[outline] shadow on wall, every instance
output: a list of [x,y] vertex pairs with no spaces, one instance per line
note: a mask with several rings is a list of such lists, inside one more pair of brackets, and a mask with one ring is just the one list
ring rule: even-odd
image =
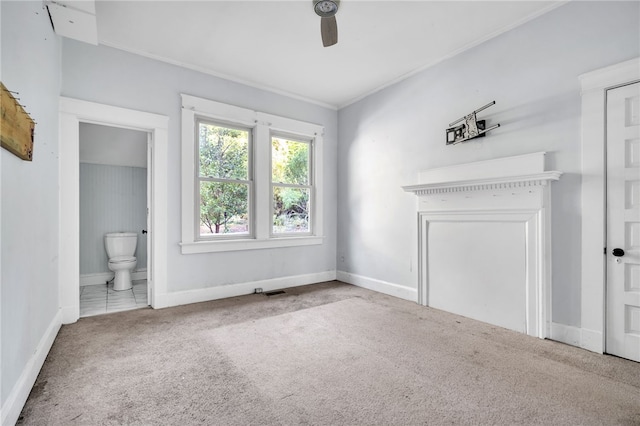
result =
[[[495,134],[501,136],[522,135],[522,132],[533,132],[545,125],[564,122],[571,119],[579,120],[581,112],[580,109],[580,98],[578,93],[566,93],[556,95],[517,105],[501,105],[497,104],[491,108],[496,109],[491,113],[482,116],[481,119],[487,119],[489,125],[500,123],[501,127]],[[552,164],[547,163],[547,167],[553,167]]]

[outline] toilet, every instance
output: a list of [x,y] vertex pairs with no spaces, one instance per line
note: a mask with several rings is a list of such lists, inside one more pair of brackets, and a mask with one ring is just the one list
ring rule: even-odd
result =
[[109,233],[105,234],[105,248],[109,259],[108,264],[108,268],[115,273],[114,284],[114,290],[119,291],[131,289],[132,285],[131,272],[135,267],[137,263],[137,259],[134,255],[137,243],[137,234],[133,232],[120,232],[118,233]]

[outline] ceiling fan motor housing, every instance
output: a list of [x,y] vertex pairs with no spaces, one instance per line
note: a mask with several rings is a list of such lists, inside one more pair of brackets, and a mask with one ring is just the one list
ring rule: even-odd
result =
[[337,13],[339,5],[339,0],[314,0],[314,10],[316,14],[322,17],[332,17]]

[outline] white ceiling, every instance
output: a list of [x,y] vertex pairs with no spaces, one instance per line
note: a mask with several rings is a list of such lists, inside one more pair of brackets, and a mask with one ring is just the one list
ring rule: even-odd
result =
[[127,1],[97,0],[95,4],[97,23],[98,43],[176,64],[251,85],[337,108],[347,105],[377,90],[549,11],[567,1],[384,1],[342,0],[337,16],[339,41],[335,46],[323,48],[320,36],[320,19],[312,10],[313,0],[263,1],[153,1],[149,0]]

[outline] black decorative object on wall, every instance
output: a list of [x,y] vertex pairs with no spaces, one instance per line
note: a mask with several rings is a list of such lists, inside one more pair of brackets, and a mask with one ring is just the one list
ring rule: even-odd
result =
[[[457,120],[449,124],[449,128],[446,131],[446,144],[449,145],[460,143],[479,137],[484,137],[485,133],[496,128],[500,127],[500,123],[487,128],[485,120],[477,120],[476,114],[495,104],[495,100],[488,104]],[[462,121],[464,121],[462,124],[455,126]]]

